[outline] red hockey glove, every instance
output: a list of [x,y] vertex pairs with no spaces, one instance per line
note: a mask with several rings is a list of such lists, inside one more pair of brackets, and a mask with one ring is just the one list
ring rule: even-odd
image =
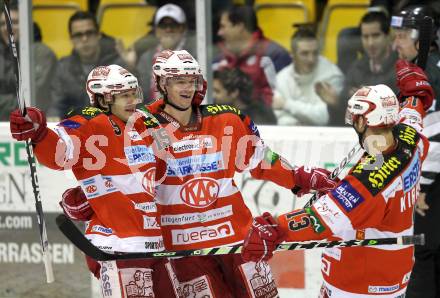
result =
[[401,95],[405,97],[412,96],[418,97],[422,101],[425,111],[431,107],[433,100],[434,96],[434,92],[425,73],[421,68],[414,64],[401,59],[396,62],[396,66],[397,86],[399,87]]
[[329,177],[330,173],[328,170],[320,168],[300,166],[294,170],[295,187],[293,191],[296,195],[301,196],[308,193],[312,190],[316,190],[321,193],[326,193],[336,187],[338,181],[331,180]]
[[205,96],[207,89],[207,81],[205,80],[203,80],[203,86],[202,90],[198,91],[195,92],[194,97],[192,103],[193,105],[197,105],[197,106],[201,104]]
[[70,219],[82,221],[86,221],[90,220],[94,212],[89,203],[85,195],[80,186],[76,186],[78,187],[68,189],[62,194],[62,199],[59,203],[62,208],[64,212]]
[[45,114],[37,108],[32,107],[26,108],[27,115],[23,117],[20,110],[18,108],[10,113],[10,130],[13,138],[19,141],[30,139],[33,143],[37,143],[43,139],[47,134],[48,132]]
[[277,245],[284,241],[286,236],[285,232],[280,228],[270,213],[266,212],[261,216],[255,217],[251,227],[245,239],[241,254],[243,261],[252,261],[257,262],[262,260],[267,261],[273,256],[273,251],[276,249]]

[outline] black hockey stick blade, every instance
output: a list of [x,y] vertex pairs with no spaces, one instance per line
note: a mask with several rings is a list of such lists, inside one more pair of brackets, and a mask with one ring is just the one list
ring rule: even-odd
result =
[[[220,255],[240,253],[243,245],[225,246],[203,249],[153,252],[141,252],[114,254],[103,251],[91,243],[66,215],[60,214],[56,219],[57,225],[64,235],[80,250],[88,256],[98,261],[120,260],[129,259],[144,259],[153,258],[176,257],[204,256],[211,255]],[[389,245],[401,244],[400,245],[424,244],[424,236],[423,235],[407,236],[392,238],[386,238],[342,241],[331,241],[327,242],[323,241],[295,242],[283,243],[278,245],[276,251],[297,250],[301,250],[319,248],[344,247],[366,246]]]

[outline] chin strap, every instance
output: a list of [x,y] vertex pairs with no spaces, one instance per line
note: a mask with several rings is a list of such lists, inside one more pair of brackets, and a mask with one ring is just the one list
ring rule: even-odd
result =
[[361,132],[360,132],[355,128],[354,124],[352,125],[354,129],[358,136],[359,140],[359,144],[361,147],[361,148],[365,150],[363,142],[364,136],[366,132],[367,126],[365,126],[364,130]]
[[169,105],[176,109],[180,111],[186,111],[192,107],[192,105],[190,105],[190,106],[186,108],[182,108],[174,104],[170,101],[169,101],[167,96],[165,93],[164,97],[164,101],[166,105]]

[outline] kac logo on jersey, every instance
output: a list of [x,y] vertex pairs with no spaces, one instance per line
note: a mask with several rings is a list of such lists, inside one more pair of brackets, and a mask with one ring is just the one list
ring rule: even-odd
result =
[[99,195],[98,188],[96,184],[97,183],[95,178],[92,178],[84,180],[80,183],[82,184],[82,188],[87,198],[93,198]]
[[154,167],[149,169],[145,172],[145,173],[142,179],[142,185],[145,190],[149,195],[154,196],[155,194],[155,178],[156,168]]
[[203,208],[209,206],[217,200],[219,192],[219,185],[215,179],[204,177],[202,178],[195,178],[185,183],[182,187],[180,192],[180,196],[182,200],[186,205],[197,208]]
[[154,154],[152,148],[144,145],[139,145],[135,146],[129,146],[124,148],[124,152],[127,159],[128,163],[129,166],[134,165],[150,163],[154,162],[155,160]]
[[402,176],[403,182],[403,188],[405,193],[411,190],[416,184],[419,178],[420,172],[420,161],[419,156],[420,155],[416,154],[408,168],[405,171]]
[[348,182],[344,181],[335,189],[330,192],[333,196],[348,213],[362,202],[364,201],[363,197],[351,186]]

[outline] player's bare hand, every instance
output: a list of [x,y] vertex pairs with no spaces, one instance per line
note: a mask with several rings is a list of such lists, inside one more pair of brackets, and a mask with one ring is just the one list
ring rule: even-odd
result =
[[429,205],[426,202],[426,193],[423,193],[421,192],[418,197],[417,201],[416,202],[415,210],[419,215],[424,216],[426,215],[426,211],[429,209]]

